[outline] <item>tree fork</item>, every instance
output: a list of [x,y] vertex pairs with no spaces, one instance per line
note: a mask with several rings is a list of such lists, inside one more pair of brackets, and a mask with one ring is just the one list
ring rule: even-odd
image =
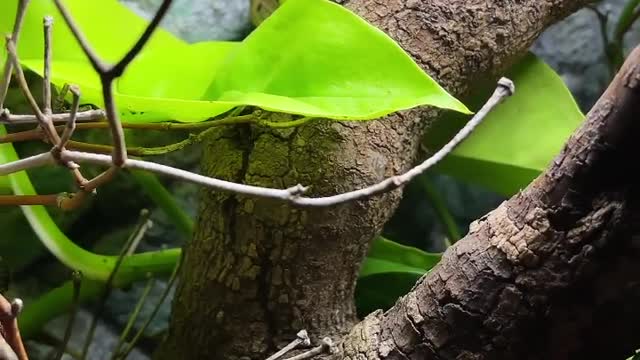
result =
[[569,141],[547,170],[526,189],[474,223],[466,237],[447,250],[440,264],[420,280],[414,290],[387,312],[370,314],[344,341],[339,359],[626,359],[640,346],[640,248],[640,166],[636,160],[640,130],[640,46],[629,57],[605,93],[589,113],[585,122]]
[[[371,240],[378,234],[398,203],[401,193],[396,191],[374,198],[325,209],[299,209],[274,201],[252,199],[203,190],[196,233],[193,241],[186,246],[183,271],[174,302],[170,330],[167,339],[155,356],[159,359],[191,358],[238,359],[264,359],[281,345],[292,340],[300,329],[306,329],[315,341],[328,335],[336,341],[356,323],[353,295],[358,271]],[[330,195],[365,186],[406,170],[413,164],[424,129],[439,117],[439,112],[429,108],[407,111],[372,122],[342,122],[316,121],[294,129],[261,129],[247,125],[219,130],[210,137],[203,156],[202,171],[206,175],[258,185],[284,187],[300,183],[312,185],[311,195]],[[584,5],[588,0],[498,0],[406,1],[352,0],[345,5],[389,34],[431,75],[455,95],[460,96],[481,80],[497,79],[505,69],[526,52],[533,41],[546,27]]]

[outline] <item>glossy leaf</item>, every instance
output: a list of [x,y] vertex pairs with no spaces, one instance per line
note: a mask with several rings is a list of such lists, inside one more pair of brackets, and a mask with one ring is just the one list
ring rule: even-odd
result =
[[[286,2],[242,43],[216,42],[188,44],[161,30],[156,33],[149,44],[115,85],[116,100],[124,120],[142,122],[173,120],[184,121],[203,121],[241,105],[249,105],[280,112],[337,119],[371,119],[396,111],[422,105],[428,105],[468,112],[465,106],[447,93],[421,70],[395,42],[382,32],[342,7],[327,0],[292,0]],[[24,65],[37,73],[42,73],[42,17],[49,13],[55,17],[53,76],[54,84],[74,83],[81,86],[84,102],[101,106],[100,82],[49,0],[32,0],[27,16],[19,52]],[[142,30],[145,22],[114,0],[65,0],[66,4],[98,53],[114,62],[134,41]],[[0,5],[0,32],[10,32],[17,0],[5,0]]]
[[[570,93],[558,75],[542,61],[530,53],[506,74],[516,84],[516,93],[493,111],[467,140],[466,140],[436,168],[439,171],[471,183],[479,184],[504,195],[511,195],[523,188],[539,174],[560,151],[566,141],[584,118]],[[449,117],[440,122],[426,134],[425,143],[431,150],[440,147],[469,119],[449,112]],[[471,95],[467,102],[473,110],[478,110],[491,93],[496,84],[492,84]]]
[[441,254],[428,253],[413,247],[402,245],[379,236],[373,243],[368,255],[363,264],[360,273],[356,290],[356,303],[359,314],[363,315],[377,309],[386,309],[393,305],[399,297],[409,292],[418,279],[437,264],[441,258]]

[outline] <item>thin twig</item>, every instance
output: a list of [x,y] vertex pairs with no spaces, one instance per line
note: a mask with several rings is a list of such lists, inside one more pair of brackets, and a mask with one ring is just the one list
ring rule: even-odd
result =
[[22,300],[17,298],[9,302],[4,296],[0,295],[0,323],[4,339],[11,348],[17,357],[18,360],[28,360],[28,358],[20,333],[17,320],[18,315],[21,313],[23,306]]
[[[12,41],[17,45],[19,41],[19,37],[23,23],[24,18],[29,0],[20,0],[18,4],[18,8],[16,14],[14,25],[11,37]],[[8,90],[11,77],[13,70],[13,62],[7,57],[4,67],[3,77],[0,83],[0,112],[4,107],[4,103]]]
[[94,314],[82,351],[81,359],[84,360],[87,358],[88,351],[94,335],[98,319],[102,314],[106,301],[110,294],[113,288],[113,281],[124,259],[131,250],[140,231],[144,231],[146,229],[145,225],[147,222],[149,217],[149,213],[146,209],[141,212],[140,219],[136,228],[132,234],[130,235],[122,249],[106,282],[104,288],[102,295],[95,310]]
[[310,346],[310,339],[308,335],[306,330],[300,330],[296,335],[296,339],[292,341],[277,352],[265,360],[276,360],[287,354],[289,352],[295,349],[299,346]]
[[11,38],[7,36],[6,41],[6,48],[8,52],[8,56],[11,60],[13,62],[18,83],[24,95],[38,120],[38,122],[41,127],[50,141],[55,144],[59,141],[59,137],[53,125],[43,112],[39,108],[37,103],[30,90],[22,69],[20,65],[15,45]]
[[121,60],[104,74],[113,79],[121,76],[124,71],[131,61],[136,57],[146,44],[166,14],[173,0],[164,0],[158,9],[142,34],[137,41],[123,57]]
[[47,152],[11,162],[3,164],[0,164],[0,176],[7,175],[23,170],[40,167],[46,165],[54,164],[55,160],[49,151]]
[[0,195],[0,206],[10,206],[33,205],[57,206],[59,197],[58,195]]
[[[33,115],[15,115],[8,113],[5,108],[5,112],[0,113],[0,124],[15,125],[37,123],[38,121],[37,117]],[[76,122],[91,122],[106,119],[106,113],[100,109],[95,110],[88,110],[77,113]],[[70,113],[61,113],[57,114],[52,114],[50,118],[53,123],[67,123],[71,115]],[[104,128],[108,127],[107,123],[104,121]]]
[[70,90],[73,95],[73,101],[69,119],[64,129],[60,142],[55,146],[60,150],[62,150],[71,137],[76,127],[76,116],[78,112],[79,106],[80,92],[77,86],[70,86]]
[[139,340],[144,334],[146,330],[160,309],[167,297],[176,280],[179,273],[181,266],[183,260],[179,259],[175,266],[173,271],[169,279],[166,287],[160,297],[156,305],[151,313],[144,323],[140,328],[124,350],[119,353],[117,358],[126,359],[128,355],[133,349]]
[[56,5],[66,22],[96,71],[100,76],[102,88],[102,95],[113,142],[114,150],[112,154],[113,162],[112,166],[119,167],[123,166],[127,159],[126,146],[124,134],[116,108],[113,96],[113,80],[120,76],[124,71],[128,65],[138,54],[143,48],[150,38],[164,16],[173,0],[164,0],[152,19],[141,36],[126,54],[113,67],[107,67],[92,49],[87,40],[81,32],[65,7],[60,0],[55,0]]
[[52,115],[52,100],[51,69],[52,45],[51,45],[53,18],[50,16],[45,16],[43,20],[44,34],[44,59],[43,82],[43,112],[47,115]]
[[65,352],[68,343],[72,333],[76,314],[77,314],[80,297],[81,283],[82,277],[82,273],[78,271],[73,271],[72,275],[73,291],[73,296],[66,328],[63,339],[60,345],[57,355],[52,359],[57,360],[61,359]]
[[126,342],[126,340],[140,314],[142,307],[145,303],[152,289],[155,284],[155,278],[150,277],[145,287],[141,296],[136,304],[133,311],[129,317],[127,323],[124,328],[118,341],[112,353],[111,359],[113,360],[117,359],[122,347]]
[[[492,109],[514,92],[513,84],[509,79],[503,78],[492,96],[474,117],[446,144],[432,156],[422,163],[403,174],[391,177],[368,187],[332,196],[313,198],[300,196],[309,189],[299,184],[287,189],[275,189],[235,183],[201,175],[164,165],[140,160],[128,159],[122,167],[148,171],[215,189],[233,193],[264,198],[278,199],[302,206],[319,207],[330,206],[373,196],[401,187],[439,162],[447,155],[475,129]],[[111,167],[111,158],[104,155],[71,151],[62,151],[61,158],[66,161],[87,162]]]
[[317,356],[325,354],[331,354],[334,350],[334,345],[331,339],[326,336],[322,341],[321,345],[307,351],[298,355],[285,359],[288,360],[301,360],[310,359]]
[[106,64],[102,62],[96,53],[91,47],[89,43],[85,37],[79,29],[77,25],[73,20],[69,12],[60,0],[54,0],[59,12],[60,12],[69,28],[86,55],[93,67],[99,74],[103,74],[107,68]]

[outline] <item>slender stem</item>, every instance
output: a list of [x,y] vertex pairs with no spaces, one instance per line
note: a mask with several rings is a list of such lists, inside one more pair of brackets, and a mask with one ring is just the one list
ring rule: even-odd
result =
[[629,0],[625,5],[616,23],[616,26],[613,33],[613,37],[609,46],[610,57],[613,63],[612,71],[611,72],[613,77],[624,61],[624,37],[634,23],[640,16],[640,0]]
[[52,115],[52,100],[51,69],[52,48],[51,44],[53,19],[51,16],[45,16],[43,21],[44,31],[44,60],[43,83],[43,112],[47,115]]
[[[128,147],[126,150],[129,155],[138,156],[153,156],[162,155],[173,152],[182,150],[189,146],[203,141],[213,128],[222,125],[228,125],[233,124],[230,122],[212,121],[208,128],[196,135],[192,134],[186,139],[176,143],[163,146],[153,147]],[[68,148],[84,151],[102,153],[110,153],[114,150],[112,146],[107,145],[93,144],[81,142],[70,142]],[[313,118],[304,118],[296,120],[285,122],[254,121],[258,124],[275,128],[285,128],[297,126],[309,122]],[[83,125],[92,125],[90,124],[80,124],[79,127]],[[190,124],[178,124],[181,125],[192,125]],[[142,124],[134,124],[137,125],[144,125]]]
[[47,152],[22,159],[2,164],[0,164],[0,176],[6,175],[20,171],[38,167],[55,163],[54,159],[51,153]]
[[164,0],[147,26],[143,33],[132,47],[117,64],[107,71],[109,77],[114,78],[120,77],[131,61],[138,55],[150,38],[167,12],[173,0]]
[[640,0],[629,0],[625,5],[616,23],[616,27],[614,31],[614,41],[620,44],[622,44],[625,35],[640,15],[636,10],[640,5]]
[[59,150],[63,149],[71,137],[76,127],[76,119],[79,107],[80,91],[76,86],[70,86],[70,90],[73,95],[73,99],[72,106],[70,114],[69,119],[63,131],[60,142],[56,146]]
[[56,360],[60,360],[64,354],[70,338],[73,331],[73,328],[80,301],[80,296],[82,281],[82,274],[78,271],[74,271],[72,274],[73,294],[69,316],[63,339],[61,343],[57,355],[53,358]]
[[121,251],[115,264],[107,280],[101,297],[96,308],[87,336],[86,336],[84,345],[82,351],[81,359],[84,360],[87,358],[88,351],[94,335],[98,319],[102,314],[106,301],[110,294],[113,288],[113,280],[127,254],[131,252],[132,245],[134,245],[138,233],[144,229],[148,220],[148,211],[143,211],[141,214],[141,218],[135,230],[127,240]]
[[112,88],[113,84],[113,80],[102,76],[102,90],[105,108],[114,148],[112,154],[113,162],[113,166],[120,167],[124,164],[127,159],[125,138],[124,133],[114,101]]
[[301,360],[310,359],[323,354],[330,354],[333,350],[333,343],[330,338],[325,338],[322,340],[322,344],[307,351],[303,353],[293,356],[285,360]]
[[146,301],[149,295],[151,290],[155,284],[155,278],[151,277],[147,282],[142,294],[137,303],[133,311],[129,317],[124,329],[112,353],[111,359],[116,359],[121,349],[125,343],[127,338],[140,314],[142,307]]
[[41,129],[42,128],[38,128],[14,133],[10,133],[5,135],[0,136],[0,143],[14,143],[26,141],[40,140],[44,140],[45,136]]
[[124,350],[118,354],[118,358],[126,359],[128,355],[133,349],[143,335],[150,324],[157,314],[160,309],[162,305],[165,301],[173,286],[177,278],[181,268],[182,260],[178,260],[171,274],[166,286],[157,303],[153,309],[151,313],[144,323],[137,332]]
[[69,12],[62,2],[62,0],[54,0],[56,6],[63,17],[67,25],[73,34],[77,41],[81,47],[95,70],[100,74],[102,74],[106,71],[107,67],[99,58],[95,51],[91,47],[88,41],[72,18]]
[[34,205],[57,206],[59,197],[59,195],[0,195],[0,206],[11,206]]
[[[29,0],[19,0],[13,30],[11,36],[13,43],[17,45],[19,41],[20,32],[23,24],[27,6],[29,4]],[[3,77],[0,83],[0,110],[4,109],[4,103],[8,90],[11,77],[13,70],[13,62],[8,58],[4,64]]]
[[[0,113],[0,123],[8,125],[13,125],[37,123],[38,119],[33,115],[15,115],[4,112],[5,113]],[[87,122],[107,119],[106,118],[106,114],[103,110],[97,109],[99,110],[89,110],[77,113],[76,122]],[[71,114],[69,113],[58,113],[50,116],[52,122],[57,123],[67,123]],[[103,121],[104,128],[108,127],[107,123]]]
[[17,80],[22,91],[30,106],[34,112],[39,124],[48,137],[53,143],[57,143],[59,139],[57,132],[46,116],[39,108],[37,103],[30,90],[22,69],[20,65],[15,45],[9,36],[6,40],[6,46],[8,53],[8,57],[10,58],[14,65]]
[[446,247],[450,246],[461,238],[461,234],[457,224],[456,224],[455,220],[449,211],[444,200],[441,196],[430,178],[427,174],[424,174],[418,178],[421,185],[429,201],[445,230],[447,235],[446,242]]

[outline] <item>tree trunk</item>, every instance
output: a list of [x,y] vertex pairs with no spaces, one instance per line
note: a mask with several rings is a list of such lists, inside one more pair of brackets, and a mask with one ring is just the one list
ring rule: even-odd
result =
[[335,358],[350,359],[626,359],[640,344],[640,241],[640,167],[637,162],[640,104],[640,46],[631,55],[607,91],[589,114],[585,123],[574,135],[547,171],[537,178],[528,188],[473,224],[468,235],[448,250],[440,263],[419,281],[415,288],[386,313],[377,312],[370,315],[344,340],[342,351]]
[[[356,322],[353,297],[357,273],[369,244],[395,209],[401,194],[397,191],[371,199],[325,209],[293,208],[276,201],[260,200],[203,190],[195,239],[185,248],[184,268],[174,302],[169,336],[157,355],[158,359],[263,359],[304,327],[315,337],[331,336],[336,339],[350,330]],[[300,183],[312,186],[312,195],[334,194],[365,186],[406,170],[412,165],[424,130],[439,116],[432,108],[402,112],[373,122],[317,121],[294,129],[278,130],[246,126],[223,129],[209,139],[202,161],[202,172],[210,176],[263,186],[286,187]],[[542,30],[584,4],[587,0],[387,0],[352,0],[345,5],[391,35],[432,76],[455,95],[461,95],[477,81],[496,77],[525,52]],[[372,349],[377,349],[376,339],[367,338]],[[383,318],[379,314],[366,320],[376,319],[381,326]]]

